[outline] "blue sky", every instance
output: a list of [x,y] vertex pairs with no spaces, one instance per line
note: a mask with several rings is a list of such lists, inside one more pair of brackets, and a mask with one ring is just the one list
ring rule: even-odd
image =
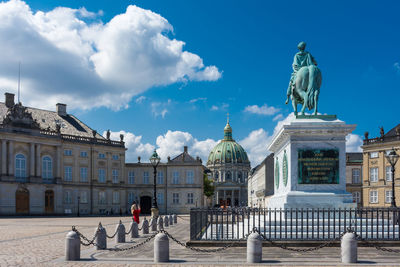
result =
[[[11,55],[0,68],[0,85],[9,91],[14,89],[15,73],[9,66],[19,66],[12,61],[22,60],[22,103],[53,109],[56,102],[67,102],[70,112],[100,132],[109,129],[118,137],[121,130],[130,133],[128,159],[133,160],[138,154],[145,158],[155,146],[164,157],[180,152],[182,144],[189,144],[191,152],[205,158],[213,145],[222,137],[228,111],[235,138],[244,146],[255,164],[267,155],[266,147],[277,123],[292,112],[291,105],[284,105],[286,90],[291,72],[291,65],[299,41],[307,41],[307,49],[316,59],[323,75],[319,106],[320,113],[335,114],[347,123],[358,125],[349,144],[349,150],[356,150],[365,131],[369,131],[371,136],[377,136],[381,125],[387,131],[399,123],[397,110],[400,93],[400,42],[398,13],[400,6],[398,1],[311,1],[151,1],[26,1],[25,10],[19,0],[0,5],[0,24],[11,9],[24,9],[27,15],[2,27],[1,49]],[[135,15],[159,14],[154,17],[140,21],[140,29],[155,33],[153,37],[130,32],[123,20],[114,28],[107,26],[118,14],[128,14],[135,24]],[[148,40],[160,34],[169,39],[185,42],[178,58],[163,54],[172,42],[157,41],[157,52],[148,51]],[[119,60],[105,56],[101,51],[114,51],[127,53]],[[48,13],[61,6],[79,10],[73,12],[61,11],[53,17]],[[21,20],[29,22],[35,34],[27,33]],[[183,50],[195,56],[187,63]],[[126,12],[128,5],[136,5],[134,12]],[[39,54],[42,49],[49,58],[45,60]],[[74,36],[73,29],[79,29],[79,37]],[[72,23],[78,18],[81,23]]]

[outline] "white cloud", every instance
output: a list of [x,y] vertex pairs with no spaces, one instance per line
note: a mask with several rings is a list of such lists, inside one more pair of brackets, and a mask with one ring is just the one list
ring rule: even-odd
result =
[[207,99],[206,97],[200,97],[198,98],[192,99],[188,102],[191,103],[195,103],[201,101],[205,102]]
[[168,108],[172,102],[170,99],[168,101],[164,103],[162,102],[152,102],[151,105],[151,109],[154,116],[155,117],[161,116],[163,119],[168,111]]
[[281,114],[276,115],[273,119],[273,121],[275,121],[279,120],[283,118],[283,115]]
[[141,96],[139,97],[134,101],[138,104],[140,104],[147,99],[145,96]]
[[400,72],[400,63],[399,62],[395,62],[397,63],[394,63],[394,67],[396,70],[396,71]]
[[47,12],[41,11],[33,12],[25,2],[16,0],[0,3],[0,49],[2,56],[0,63],[0,87],[11,92],[15,91],[18,72],[18,61],[22,61],[22,100],[26,105],[54,109],[55,102],[67,103],[71,108],[86,109],[103,106],[116,110],[127,107],[130,100],[135,96],[154,86],[166,85],[178,82],[199,81],[215,81],[221,77],[221,72],[214,66],[205,66],[202,59],[197,55],[183,50],[185,42],[167,37],[167,33],[173,31],[172,25],[160,15],[133,5],[128,6],[125,12],[114,17],[105,23],[100,20],[103,11],[96,13],[88,11],[84,8],[76,9],[59,7]]
[[264,160],[266,156],[267,156],[271,153],[267,150],[267,147],[271,140],[271,136],[270,135],[269,137],[268,132],[261,128],[260,129],[252,131],[247,137],[240,141],[239,142],[247,152],[249,159],[253,168],[254,167],[256,166]]
[[264,106],[252,105],[248,106],[243,110],[246,112],[254,114],[263,115],[273,115],[277,113],[280,109],[270,106],[269,106],[266,104],[262,105]]
[[[155,147],[152,145],[148,143],[142,143],[142,136],[137,136],[130,132],[128,132],[121,130],[122,131],[114,132],[110,132],[110,139],[113,140],[120,140],[120,134],[124,134],[124,139],[125,145],[128,149],[126,152],[126,162],[137,162],[137,159],[139,155],[142,159],[142,161],[148,161]],[[106,131],[104,131],[102,136],[106,137]]]
[[346,138],[346,152],[362,152],[361,146],[363,143],[362,139],[359,135],[355,134],[348,134]]
[[225,103],[223,103],[219,106],[213,105],[212,106],[210,109],[211,111],[215,111],[222,110],[224,111],[228,109],[229,108],[229,104]]

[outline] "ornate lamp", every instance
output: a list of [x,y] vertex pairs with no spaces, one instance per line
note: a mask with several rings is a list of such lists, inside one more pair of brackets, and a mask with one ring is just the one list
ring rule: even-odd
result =
[[152,211],[152,217],[154,218],[158,217],[158,209],[156,193],[156,177],[157,171],[156,169],[160,161],[161,160],[156,151],[155,149],[152,155],[149,159],[154,169],[154,174],[153,193],[153,199],[151,211]]
[[386,159],[387,159],[391,166],[392,180],[392,194],[391,207],[396,207],[395,196],[395,187],[394,189],[395,181],[395,165],[397,162],[399,158],[399,156],[395,151],[393,148],[391,152],[390,150],[390,153],[385,155]]

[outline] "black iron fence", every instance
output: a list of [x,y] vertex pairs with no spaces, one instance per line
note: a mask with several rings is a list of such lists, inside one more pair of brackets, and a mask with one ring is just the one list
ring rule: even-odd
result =
[[362,238],[368,240],[391,241],[400,241],[400,229],[399,225],[400,217],[400,208],[367,208],[345,209],[261,209],[243,208],[221,209],[218,208],[210,209],[195,208],[190,210],[190,236],[191,240],[238,240],[245,237],[255,226],[263,235],[272,240],[329,240],[334,239],[349,228],[353,230]]

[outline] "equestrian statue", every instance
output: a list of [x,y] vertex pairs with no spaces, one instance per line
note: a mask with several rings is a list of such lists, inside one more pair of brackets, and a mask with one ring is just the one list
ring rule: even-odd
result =
[[299,52],[294,56],[294,60],[292,66],[293,70],[287,91],[287,98],[286,103],[287,105],[291,97],[294,113],[297,117],[297,104],[302,104],[302,108],[299,114],[303,115],[306,107],[310,110],[314,109],[313,115],[317,115],[318,102],[319,90],[321,85],[322,79],[321,72],[317,66],[317,62],[309,52],[305,51],[306,43],[301,41],[298,45]]

